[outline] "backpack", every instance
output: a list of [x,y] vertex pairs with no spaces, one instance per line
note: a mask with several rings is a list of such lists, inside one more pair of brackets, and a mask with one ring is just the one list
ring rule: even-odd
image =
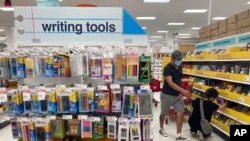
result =
[[200,100],[200,107],[201,119],[200,124],[202,131],[205,135],[209,135],[212,133],[212,129],[213,130],[211,125],[209,121],[206,119],[205,118],[203,104],[203,100]]

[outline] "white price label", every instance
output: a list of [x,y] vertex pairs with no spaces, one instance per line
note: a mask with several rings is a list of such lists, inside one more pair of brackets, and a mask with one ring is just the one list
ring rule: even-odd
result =
[[98,122],[102,121],[101,120],[101,118],[99,117],[93,117],[92,120]]
[[108,121],[117,121],[117,117],[107,117]]
[[78,119],[81,120],[87,120],[88,118],[88,116],[86,115],[78,115]]
[[250,77],[248,76],[246,76],[245,79],[246,82],[250,82]]
[[128,52],[131,53],[137,53],[139,51],[138,47],[128,47]]
[[98,90],[108,90],[107,86],[103,85],[98,85]]
[[6,102],[7,100],[7,95],[5,94],[1,94],[0,97],[0,102]]
[[239,102],[244,103],[244,98],[242,97],[240,97]]
[[38,100],[45,100],[45,92],[43,91],[39,91],[38,94]]
[[113,89],[120,89],[120,85],[118,84],[110,84],[110,88]]
[[72,115],[64,115],[63,114],[62,119],[67,120],[68,119],[72,119]]
[[52,120],[56,120],[56,116],[50,115],[51,116],[46,116],[47,119]]

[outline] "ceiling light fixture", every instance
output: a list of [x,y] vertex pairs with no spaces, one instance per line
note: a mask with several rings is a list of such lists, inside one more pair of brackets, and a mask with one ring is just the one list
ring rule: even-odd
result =
[[59,0],[59,2],[62,2],[64,0]]
[[0,29],[0,32],[6,31],[4,29]]
[[203,13],[207,12],[207,9],[188,9],[183,12],[185,13]]
[[151,36],[151,38],[163,38],[163,36]]
[[190,36],[192,34],[177,34],[180,36]]
[[250,1],[246,3],[246,4],[250,4]]
[[12,7],[0,7],[0,10],[5,11],[14,11],[14,8]]
[[145,30],[146,29],[148,28],[146,27],[140,27]]
[[135,19],[140,20],[155,20],[157,18],[155,17],[138,17]]
[[155,42],[157,40],[148,40],[148,42]]
[[168,31],[164,30],[161,30],[157,31],[157,33],[168,33]]
[[198,30],[202,28],[200,27],[193,27],[190,29],[194,30]]
[[144,3],[169,3],[171,1],[169,0],[144,0]]
[[228,17],[214,17],[213,20],[223,20],[227,18]]
[[1,42],[2,41],[6,40],[6,37],[0,37]]
[[166,25],[184,25],[186,23],[169,23]]

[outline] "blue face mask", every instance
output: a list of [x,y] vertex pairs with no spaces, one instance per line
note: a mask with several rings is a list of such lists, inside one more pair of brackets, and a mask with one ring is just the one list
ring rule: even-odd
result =
[[175,63],[175,65],[179,67],[180,65],[181,67],[182,61],[181,60],[177,60]]

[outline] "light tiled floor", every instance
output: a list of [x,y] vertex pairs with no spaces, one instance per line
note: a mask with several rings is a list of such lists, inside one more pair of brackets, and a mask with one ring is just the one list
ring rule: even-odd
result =
[[[169,123],[164,127],[168,133],[169,136],[168,137],[164,137],[160,136],[158,130],[159,132],[159,121],[160,105],[156,106],[158,107],[153,107],[154,113],[154,121],[153,121],[155,126],[154,127],[154,131],[155,141],[175,141],[176,131],[176,122],[175,118],[169,118]],[[3,141],[17,141],[13,139],[12,138],[11,131],[11,127],[9,126],[7,126],[2,129],[0,129],[0,140]],[[192,138],[189,131],[189,126],[187,122],[186,121],[183,125],[183,135],[187,137],[191,138],[192,141],[197,141],[197,139],[196,138]],[[219,136],[214,133],[211,137],[207,138],[206,141],[223,141],[225,140],[219,137]],[[159,100],[159,93],[155,94],[155,98],[158,100]]]

